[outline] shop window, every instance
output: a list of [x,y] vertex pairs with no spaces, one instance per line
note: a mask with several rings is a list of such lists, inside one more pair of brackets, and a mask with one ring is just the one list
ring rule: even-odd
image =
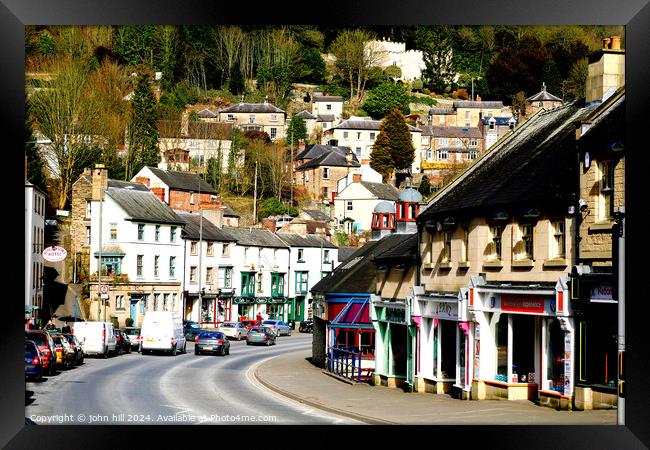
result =
[[500,314],[496,326],[495,334],[496,336],[496,347],[497,369],[496,380],[499,381],[507,382],[508,368],[508,314]]
[[441,378],[446,379],[451,379],[455,380],[456,376],[456,334],[457,322],[451,321],[440,320],[438,326],[441,327],[440,335],[441,357]]
[[407,353],[406,349],[407,331],[406,326],[401,325],[391,324],[390,327],[391,337],[390,344],[392,355],[392,361],[393,365],[390,373],[399,376],[405,376],[407,369]]
[[512,332],[513,336],[512,349],[513,353],[512,360],[512,371],[513,377],[517,376],[518,382],[528,383],[535,372],[534,358],[535,352],[535,340],[536,316],[517,314],[512,314]]
[[359,349],[363,356],[374,356],[375,349],[374,336],[374,331],[359,331]]
[[546,319],[546,339],[548,351],[547,352],[547,370],[546,377],[548,389],[564,393],[564,334],[557,320],[553,319]]
[[458,327],[457,332],[459,335],[458,358],[458,362],[459,374],[457,381],[461,384],[465,384],[466,370],[466,361],[467,345],[468,337],[460,327]]
[[580,355],[579,360],[580,382],[586,384],[606,386],[614,388],[616,386],[617,372],[617,322],[611,320],[612,311],[616,315],[615,310],[594,313],[590,320],[580,323],[579,329],[580,335]]

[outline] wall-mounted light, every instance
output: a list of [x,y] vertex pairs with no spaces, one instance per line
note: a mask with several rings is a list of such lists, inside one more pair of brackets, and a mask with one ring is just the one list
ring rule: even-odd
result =
[[436,226],[437,231],[441,231],[442,229],[442,225],[439,221],[438,223],[437,221]]
[[589,152],[585,152],[584,161],[584,166],[585,168],[589,168],[590,166],[590,157]]
[[571,205],[569,206],[567,211],[569,215],[571,215],[575,214],[575,206],[573,205]]
[[540,217],[541,215],[540,211],[535,208],[530,208],[524,212],[523,217],[528,218],[535,219]]
[[505,221],[509,219],[509,215],[505,212],[503,211],[499,211],[495,213],[492,218],[496,221]]
[[581,212],[583,212],[587,210],[588,209],[588,205],[586,201],[582,198],[578,200],[578,205],[580,209]]

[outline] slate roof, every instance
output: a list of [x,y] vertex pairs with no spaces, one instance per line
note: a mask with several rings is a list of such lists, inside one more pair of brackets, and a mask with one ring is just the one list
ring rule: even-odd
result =
[[[380,130],[381,122],[380,120],[364,119],[348,119],[333,127],[329,130],[338,129],[343,129],[366,130]],[[421,132],[422,130],[408,124],[409,131],[414,132]]]
[[341,263],[345,262],[360,248],[356,247],[339,247],[338,250],[338,258]]
[[321,248],[321,244],[323,248],[337,248],[335,245],[319,236],[313,235],[302,236],[302,235],[291,233],[286,233],[278,232],[277,235],[279,237],[287,244],[292,247],[314,247]]
[[368,181],[361,181],[360,183],[374,195],[380,199],[385,200],[396,201],[398,200],[399,192],[394,186],[382,183],[366,182]]
[[316,119],[316,116],[312,115],[312,114],[305,110],[304,110],[300,112],[295,115],[301,117],[304,119]]
[[339,250],[339,260],[343,261],[330,275],[322,279],[312,287],[311,292],[318,292],[322,293],[335,292],[364,293],[374,293],[376,288],[376,282],[375,278],[378,268],[374,258],[391,249],[401,248],[408,239],[412,238],[413,234],[394,234],[375,241],[370,241],[344,260]]
[[318,221],[322,221],[326,222],[330,220],[329,216],[321,211],[316,209],[303,209],[303,213],[307,214],[308,216],[314,220]]
[[198,117],[203,118],[215,118],[218,116],[214,112],[206,108],[204,109],[203,109],[197,113]]
[[239,103],[226,108],[219,111],[221,113],[281,113],[285,114],[285,112],[277,107],[269,103]]
[[453,108],[476,108],[487,109],[504,108],[503,101],[479,101],[462,100],[460,101],[453,101]]
[[109,179],[107,182],[107,187],[112,188],[131,189],[141,191],[150,191],[144,184],[140,183],[132,182],[128,182],[116,180]]
[[317,117],[317,122],[333,122],[335,119],[335,115],[331,114],[319,114]]
[[468,211],[475,215],[484,210],[503,208],[550,206],[567,205],[569,194],[575,190],[575,180],[578,176],[575,161],[575,131],[581,120],[593,107],[581,108],[575,103],[549,111],[536,114],[521,125],[507,138],[491,150],[462,175],[432,198],[428,205],[416,219],[420,222],[437,215]]
[[201,228],[201,219],[200,214],[197,213],[177,212],[177,215],[186,223],[183,227],[182,234],[182,238],[197,240],[201,238],[207,241],[220,241],[231,242],[235,241],[235,238],[215,225],[204,217],[202,223],[202,231]]
[[288,248],[287,244],[286,244],[273,233],[267,229],[261,228],[231,227],[224,227],[221,229],[227,233],[235,239],[238,245],[260,247],[283,248]]
[[228,205],[224,205],[223,215],[227,217],[235,217],[239,218],[240,216],[229,206]]
[[126,213],[131,221],[137,221],[157,223],[176,224],[183,225],[184,221],[166,204],[150,191],[144,191],[131,189],[113,188],[107,188],[104,193],[113,199]]
[[343,98],[340,96],[336,96],[318,95],[314,95],[313,98],[313,102],[343,102]]
[[201,193],[218,194],[218,192],[198,175],[191,172],[187,172],[164,170],[151,166],[147,166],[160,180],[172,189],[176,190],[198,192],[200,187]]
[[296,168],[296,170],[304,170],[306,169],[324,166],[345,167],[359,167],[361,166],[355,154],[352,154],[352,160],[348,162],[347,156],[336,151],[332,151],[328,152],[324,152],[319,156],[310,160]]
[[325,153],[334,151],[339,153],[345,156],[351,149],[346,146],[336,146],[320,144],[315,144],[307,147],[296,155],[295,160],[312,159],[320,156]]
[[423,136],[430,136],[435,138],[439,137],[458,138],[482,138],[482,135],[478,127],[469,127],[447,126],[437,126],[427,125],[422,127]]
[[509,125],[509,121],[513,118],[511,117],[483,117],[481,120],[484,125],[489,125],[490,121],[490,119],[494,119],[497,126]]
[[455,115],[456,111],[452,108],[433,108],[429,109],[428,115]]
[[412,264],[417,262],[418,252],[418,244],[417,246],[418,238],[417,233],[410,233],[406,239],[399,244],[376,256],[375,259],[376,263],[380,264],[403,263]]

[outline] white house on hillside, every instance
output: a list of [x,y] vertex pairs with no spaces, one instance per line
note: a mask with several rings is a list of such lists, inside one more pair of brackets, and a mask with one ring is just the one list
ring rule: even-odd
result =
[[370,41],[366,43],[366,48],[371,49],[377,54],[377,61],[374,65],[384,68],[391,66],[396,66],[401,69],[402,75],[398,80],[409,81],[422,78],[422,72],[426,67],[423,59],[423,55],[422,51],[416,50],[406,50],[406,44],[402,42],[392,42],[388,40],[377,41]]
[[349,234],[367,231],[371,229],[372,216],[376,205],[380,202],[385,201],[391,202],[394,205],[398,198],[399,192],[394,186],[381,183],[374,183],[356,180],[339,192],[334,201],[335,211],[334,215],[338,226],[343,229]]
[[45,194],[38,188],[26,180],[25,185],[25,304],[25,318],[30,320],[33,325],[35,320],[39,315],[38,310],[42,308],[43,300],[43,269],[44,231],[45,209]]

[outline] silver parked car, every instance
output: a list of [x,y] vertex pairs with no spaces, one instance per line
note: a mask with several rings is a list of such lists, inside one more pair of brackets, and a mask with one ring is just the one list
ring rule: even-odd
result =
[[284,335],[290,336],[291,332],[291,327],[285,322],[278,320],[265,320],[262,325],[269,328],[279,336]]
[[229,338],[227,339],[233,339],[240,340],[246,337],[248,333],[248,329],[243,323],[239,322],[224,322],[217,327],[217,331],[221,332]]

